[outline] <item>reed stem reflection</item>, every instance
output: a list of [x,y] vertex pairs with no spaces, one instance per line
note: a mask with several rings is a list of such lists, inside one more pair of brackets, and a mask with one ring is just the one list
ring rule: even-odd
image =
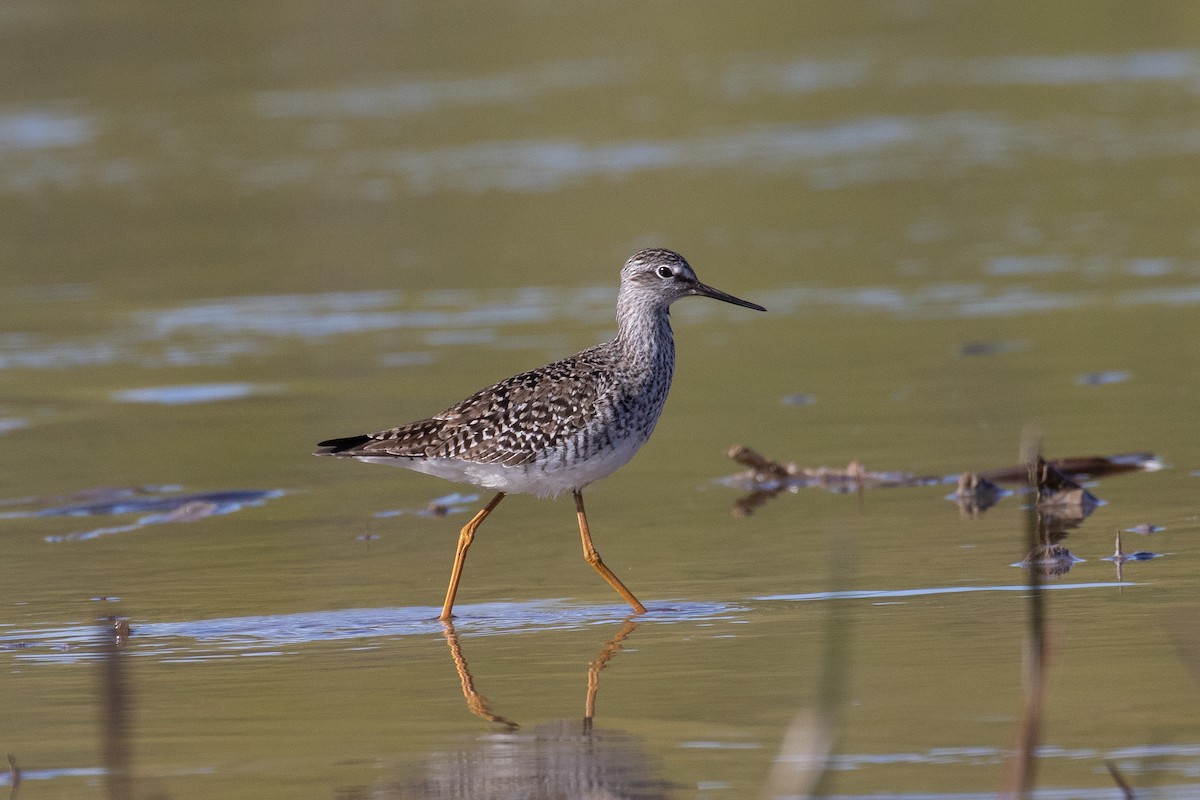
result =
[[98,633],[101,643],[101,657],[99,661],[99,676],[100,718],[105,795],[108,800],[131,800],[134,796],[130,754],[131,706],[131,693],[127,680],[124,648],[128,642],[130,631],[127,619],[111,617],[102,621]]
[[10,787],[9,800],[16,800],[22,779],[22,772],[16,761],[14,754],[10,752],[6,754],[9,770],[9,785]]
[[[1017,729],[1014,755],[1008,765],[1005,788],[1000,797],[1018,799],[1030,797],[1036,783],[1037,749],[1040,743],[1044,716],[1049,650],[1046,601],[1042,588],[1045,576],[1035,561],[1026,572],[1029,592],[1028,619],[1022,693],[1022,707]],[[1029,485],[1038,489],[1037,500],[1042,500],[1047,465],[1040,455],[1040,432],[1029,425],[1023,433],[1021,444],[1022,460],[1027,464]],[[1025,545],[1030,557],[1045,550],[1048,533],[1041,514],[1042,502],[1034,502],[1027,508],[1025,520]]]

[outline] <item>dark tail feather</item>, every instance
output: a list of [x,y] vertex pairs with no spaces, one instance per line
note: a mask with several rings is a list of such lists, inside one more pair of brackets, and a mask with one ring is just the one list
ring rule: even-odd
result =
[[318,449],[313,454],[318,456],[339,455],[347,453],[370,441],[371,437],[367,435],[358,435],[349,437],[326,440],[317,444]]

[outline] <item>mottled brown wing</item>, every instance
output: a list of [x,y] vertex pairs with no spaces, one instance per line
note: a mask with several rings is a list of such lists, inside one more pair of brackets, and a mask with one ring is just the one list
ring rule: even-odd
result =
[[599,400],[610,382],[587,350],[560,362],[514,376],[478,392],[434,417],[372,434],[322,442],[318,454],[350,456],[383,456],[419,458],[454,458],[476,463],[492,463],[513,466],[531,463],[581,430],[595,414]]

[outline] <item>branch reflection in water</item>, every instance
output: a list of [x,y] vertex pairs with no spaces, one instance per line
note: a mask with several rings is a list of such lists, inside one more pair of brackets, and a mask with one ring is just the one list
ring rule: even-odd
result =
[[622,731],[593,727],[600,673],[620,651],[624,640],[636,630],[637,623],[628,618],[618,632],[605,644],[588,668],[584,718],[552,721],[520,732],[518,724],[494,712],[490,701],[478,692],[453,624],[446,622],[444,632],[469,710],[477,716],[504,729],[481,738],[470,746],[454,751],[429,753],[419,775],[361,792],[354,790],[344,793],[346,797],[368,797],[383,800],[496,800],[517,797],[539,800],[597,797],[634,800],[667,800],[672,785],[652,776],[649,759],[635,737]]

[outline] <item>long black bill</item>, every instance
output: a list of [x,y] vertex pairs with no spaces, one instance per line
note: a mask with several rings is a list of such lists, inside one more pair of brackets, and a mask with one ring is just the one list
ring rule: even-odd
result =
[[693,294],[718,300],[739,306],[766,312],[765,308],[759,305],[736,297],[699,282],[697,282],[692,291]]

